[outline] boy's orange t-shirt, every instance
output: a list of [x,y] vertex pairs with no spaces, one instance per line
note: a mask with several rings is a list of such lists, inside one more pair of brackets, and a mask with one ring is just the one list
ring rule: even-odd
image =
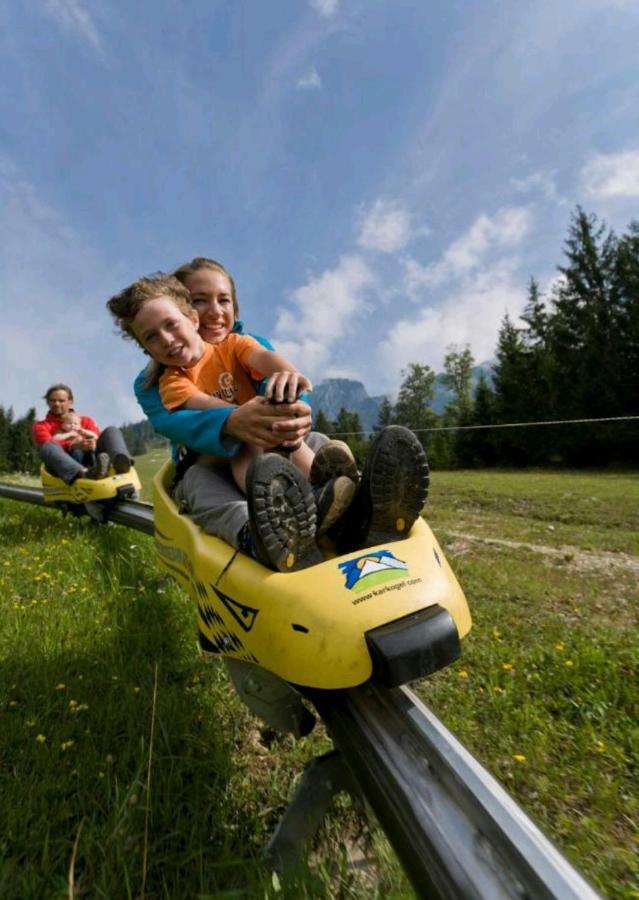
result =
[[231,333],[219,344],[204,343],[204,353],[200,360],[190,368],[168,367],[159,379],[160,396],[163,404],[169,411],[179,408],[195,393],[202,392],[221,399],[229,403],[240,405],[257,395],[253,380],[258,381],[263,378],[263,374],[251,368],[248,363],[248,358],[255,349],[264,349],[258,341],[247,335]]

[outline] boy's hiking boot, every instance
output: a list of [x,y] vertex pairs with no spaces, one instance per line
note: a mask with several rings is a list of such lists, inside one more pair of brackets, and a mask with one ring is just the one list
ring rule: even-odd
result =
[[341,519],[352,502],[356,489],[356,483],[348,477],[342,476],[332,478],[324,484],[313,487],[317,509],[317,535],[320,536],[324,534]]
[[411,431],[401,426],[389,426],[381,431],[372,443],[365,463],[357,492],[346,514],[341,521],[337,538],[338,553],[346,553],[361,548],[373,546],[405,538],[424,507],[428,492],[429,472],[426,456],[421,443]]
[[125,453],[117,453],[113,455],[112,462],[114,470],[117,475],[125,474],[130,471],[132,464],[131,458]]
[[86,471],[84,477],[93,480],[98,480],[106,478],[108,474],[110,465],[109,454],[102,452],[96,454],[94,465]]
[[356,484],[359,480],[359,474],[353,454],[350,448],[345,442],[337,440],[329,440],[320,447],[316,453],[310,471],[309,480],[312,485],[323,485],[332,479],[342,476],[348,477]]
[[250,536],[254,551],[251,555],[264,565],[281,572],[296,571],[322,562],[323,558],[315,542],[317,516],[315,499],[311,487],[302,474],[288,461],[272,452],[257,457],[250,465],[246,481]]

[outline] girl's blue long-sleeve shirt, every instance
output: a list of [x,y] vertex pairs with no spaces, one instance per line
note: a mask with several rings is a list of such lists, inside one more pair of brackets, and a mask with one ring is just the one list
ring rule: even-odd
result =
[[[231,457],[237,453],[242,445],[240,441],[222,433],[226,420],[236,407],[216,408],[205,410],[180,409],[169,413],[162,403],[157,385],[145,389],[146,368],[138,374],[133,385],[137,400],[156,432],[165,436],[171,441],[174,457],[178,446],[187,447],[201,454]],[[269,350],[275,349],[267,339],[256,335],[251,335]],[[232,332],[244,333],[243,323],[238,319],[233,326]],[[263,392],[263,383],[255,386],[259,393]]]

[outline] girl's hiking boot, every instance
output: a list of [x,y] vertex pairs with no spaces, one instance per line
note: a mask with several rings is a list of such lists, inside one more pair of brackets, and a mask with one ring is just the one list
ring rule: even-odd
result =
[[316,502],[310,485],[298,469],[277,454],[267,453],[255,458],[248,469],[246,483],[249,518],[248,528],[253,551],[251,555],[264,565],[281,572],[296,571],[322,562],[323,558],[315,542],[317,522]]
[[407,537],[411,528],[423,509],[428,494],[429,472],[426,456],[421,443],[411,431],[401,426],[390,426],[383,429],[372,442],[362,473],[357,492],[347,512],[340,522],[336,539],[338,552],[342,554],[361,548],[391,542]]
[[317,536],[321,536],[340,520],[350,506],[356,491],[356,483],[348,477],[342,476],[332,478],[322,485],[312,487],[316,502],[317,510]]
[[309,481],[314,486],[326,484],[329,480],[344,476],[349,478],[356,484],[359,480],[359,474],[356,462],[350,448],[345,442],[337,440],[329,440],[320,447],[316,453],[310,470]]

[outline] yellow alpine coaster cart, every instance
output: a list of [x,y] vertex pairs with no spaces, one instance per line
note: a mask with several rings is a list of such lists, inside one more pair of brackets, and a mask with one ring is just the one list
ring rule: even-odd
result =
[[51,475],[42,464],[40,474],[45,504],[55,505],[65,511],[78,515],[85,512],[98,521],[106,521],[108,510],[112,505],[120,501],[136,499],[139,495],[141,486],[137,473],[133,467],[125,474],[116,474],[112,468],[106,477],[99,479],[77,478],[70,486],[61,479]]
[[200,642],[204,650],[260,665],[289,682],[308,688],[341,689],[357,686],[371,679],[385,686],[397,686],[438,670],[460,656],[460,640],[471,628],[471,617],[465,597],[427,523],[418,518],[406,539],[336,557],[306,569],[289,573],[274,572],[215,537],[205,534],[187,515],[180,515],[169,492],[174,473],[173,463],[167,462],[154,477],[155,540],[162,566],[185,588],[197,606]]

